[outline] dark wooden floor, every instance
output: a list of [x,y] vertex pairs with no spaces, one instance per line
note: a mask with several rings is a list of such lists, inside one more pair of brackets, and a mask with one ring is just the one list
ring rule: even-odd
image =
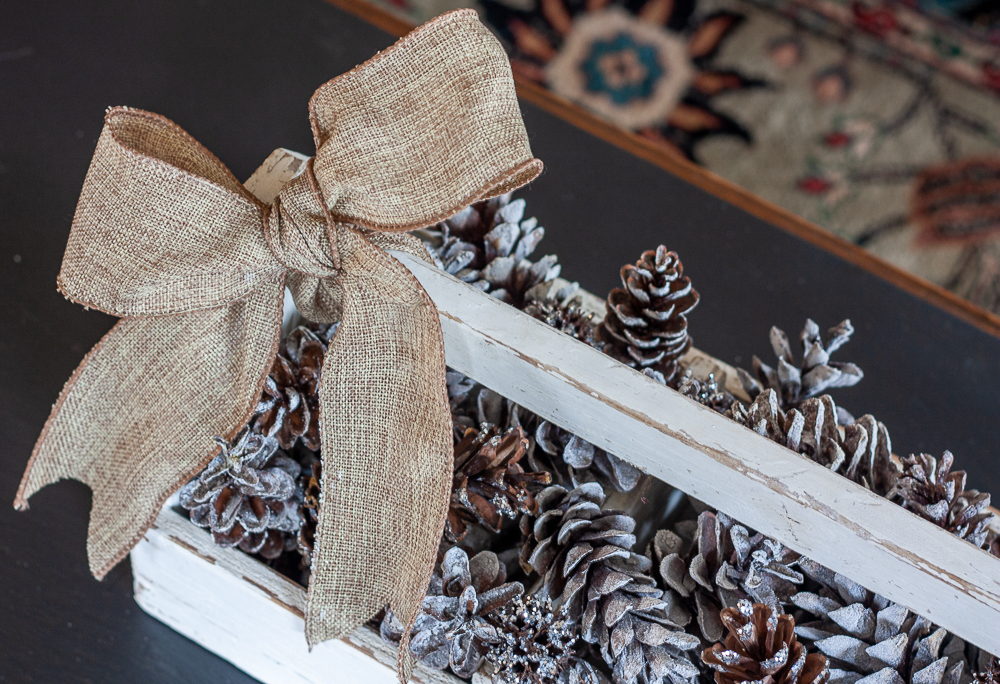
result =
[[[91,2],[63,0],[5,6],[0,27],[0,501],[0,570],[0,682],[245,682],[248,677],[146,616],[133,603],[127,562],[100,584],[89,577],[84,550],[90,494],[80,483],[60,483],[34,496],[30,512],[16,514],[10,506],[30,449],[61,387],[84,354],[111,325],[112,319],[68,303],[55,290],[55,280],[76,200],[107,106],[122,104],[153,110],[177,121],[244,178],[277,146],[311,152],[306,104],[314,88],[390,44],[392,38],[319,0],[202,0]],[[889,425],[896,453],[952,449],[975,487],[1000,490],[999,449],[1000,341],[865,272],[527,104],[524,113],[535,153],[548,164],[546,173],[523,194],[548,231],[541,251],[560,254],[565,275],[601,295],[616,284],[618,266],[661,242],[679,251],[703,299],[690,324],[697,345],[727,361],[748,366],[753,353],[770,356],[766,333],[773,323],[796,335],[807,315],[827,327],[849,316],[858,330],[854,341],[837,355],[863,366],[867,376],[859,386],[839,393],[840,402],[856,414],[871,413]]]

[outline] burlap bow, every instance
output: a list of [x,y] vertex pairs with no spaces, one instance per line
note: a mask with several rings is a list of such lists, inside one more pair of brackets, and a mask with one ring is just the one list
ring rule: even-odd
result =
[[415,278],[383,249],[392,247],[427,257],[420,243],[403,232],[432,224],[476,201],[510,191],[537,176],[542,165],[530,152],[505,53],[471,10],[449,13],[420,27],[366,63],[318,88],[309,105],[317,152],[304,173],[287,185],[270,207],[264,206],[209,152],[173,123],[155,114],[124,108],[110,109],[81,194],[59,278],[59,288],[69,299],[123,318],[84,359],[63,390],[33,452],[14,505],[23,510],[33,492],[64,477],[82,480],[94,491],[87,550],[93,574],[103,577],[141,538],[170,494],[200,471],[213,456],[213,435],[233,436],[250,419],[278,349],[285,284],[305,317],[318,322],[343,321],[326,354],[319,391],[324,493],[306,619],[306,634],[310,644],[346,634],[389,603],[404,624],[412,624],[433,568],[450,494],[453,443],[444,377],[445,361],[438,312]]

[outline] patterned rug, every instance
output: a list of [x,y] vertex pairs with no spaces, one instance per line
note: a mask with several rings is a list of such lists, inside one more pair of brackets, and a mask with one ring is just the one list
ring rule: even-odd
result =
[[456,6],[474,6],[505,44],[517,72],[620,126],[640,134],[901,267],[945,287],[990,310],[1000,312],[1000,0],[516,0],[374,0],[416,23]]

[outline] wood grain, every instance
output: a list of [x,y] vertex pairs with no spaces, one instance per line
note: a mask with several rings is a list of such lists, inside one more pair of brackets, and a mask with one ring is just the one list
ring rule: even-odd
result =
[[[169,508],[164,508],[144,539],[130,552],[136,602],[148,613],[266,684],[327,684],[332,681],[396,684],[395,648],[383,642],[376,632],[364,625],[344,639],[324,642],[309,650],[304,635],[305,589],[239,550],[221,548],[214,543],[212,536]],[[418,665],[412,680],[426,684],[459,684],[462,679]]]
[[[648,139],[619,127],[554,94],[543,86],[516,73],[514,77],[519,97],[589,133],[671,173],[689,183],[765,221],[839,257],[946,311],[985,332],[1000,337],[1000,316],[978,306],[942,287],[913,274],[733,183]],[[362,19],[395,36],[402,36],[414,28],[414,24],[364,0],[325,0],[331,4]]]

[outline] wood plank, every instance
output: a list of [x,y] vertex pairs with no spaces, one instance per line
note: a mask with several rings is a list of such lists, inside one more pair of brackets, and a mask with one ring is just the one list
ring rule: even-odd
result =
[[416,276],[439,308],[449,365],[534,412],[792,548],[903,605],[990,652],[1000,652],[1000,560],[836,474],[649,379],[592,348],[561,333],[434,268],[407,255],[393,253]]
[[[395,648],[384,643],[375,631],[363,626],[343,640],[333,640],[319,644],[309,651],[304,634],[303,612],[306,599],[305,589],[239,550],[217,547],[210,534],[169,508],[164,508],[142,541],[131,552],[136,602],[148,613],[266,684],[327,684],[332,681],[396,684]],[[462,679],[418,665],[412,680],[426,684],[461,684]]]
[[[952,292],[905,270],[708,170],[642,136],[619,127],[556,95],[541,85],[515,73],[514,78],[518,94],[523,99],[583,130],[638,157],[735,206],[853,264],[934,305],[985,332],[1000,337],[1000,316],[974,304]],[[365,0],[325,0],[331,4],[364,20],[394,36],[403,36],[415,27],[411,22]]]

